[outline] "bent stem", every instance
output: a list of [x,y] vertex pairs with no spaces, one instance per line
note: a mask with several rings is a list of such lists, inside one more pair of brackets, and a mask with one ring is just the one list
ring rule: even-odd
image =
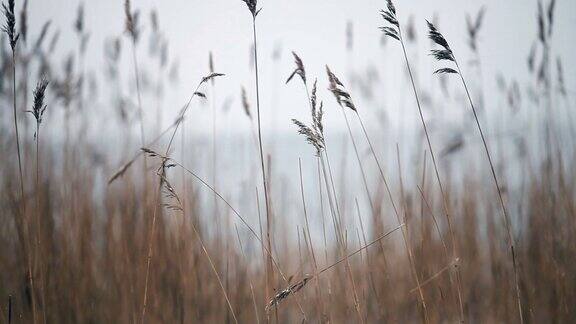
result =
[[237,324],[238,322],[233,308],[227,293],[213,261],[209,254],[203,241],[197,229],[194,221],[191,222],[193,230],[199,241],[201,245],[202,249],[210,264],[212,270],[216,278],[224,296],[228,307],[232,315],[234,322]]
[[520,293],[518,268],[517,265],[514,247],[514,242],[511,230],[511,225],[499,183],[485,137],[478,118],[477,113],[466,83],[458,63],[454,57],[454,61],[469,101],[477,127],[479,131],[485,151],[490,167],[494,183],[496,187],[500,203],[502,210],[506,228],[513,266],[515,285],[517,304],[519,313],[520,323],[524,323],[521,298]]
[[17,102],[16,104],[17,99],[16,78],[16,58],[14,49],[12,53],[13,81],[13,113],[14,125],[16,137],[16,142],[18,161],[19,173],[20,181],[21,197],[23,205],[24,203],[24,184],[22,166],[21,157],[21,153],[19,135],[19,131],[17,117]]
[[[16,139],[16,143],[18,162],[20,183],[22,220],[24,220],[26,212],[26,206],[24,184],[21,157],[21,153],[17,115],[17,99],[16,76],[16,55],[14,47],[12,49],[13,93],[13,117]],[[29,245],[26,254],[27,254],[28,278],[31,291],[31,300],[33,316],[33,322],[36,323],[36,308],[34,282],[31,263],[31,253]],[[29,235],[29,224],[23,221],[25,229],[26,236],[23,240],[27,240]]]
[[[158,211],[158,204],[161,198],[160,196],[163,179],[161,176],[159,183],[158,189],[156,192],[154,203],[154,210],[152,220],[152,224],[149,236],[148,250],[147,255],[145,280],[144,292],[141,315],[141,323],[144,324],[146,312],[148,296],[148,288],[150,268],[152,258],[153,246],[153,238],[154,236]],[[197,94],[200,87],[204,81],[201,81],[197,86],[182,111],[174,126],[174,129],[166,150],[165,156],[167,156],[169,152],[179,127],[183,120],[186,113],[190,106],[192,100]],[[144,159],[146,159],[146,155],[144,153]]]
[[[384,184],[395,215],[397,220],[398,224],[402,224],[401,218],[396,205],[388,182],[384,174],[384,172],[380,162],[376,154],[372,143],[363,122],[361,117],[357,110],[355,112],[364,134],[365,138],[369,145],[371,153],[375,160],[380,174],[381,179]],[[412,275],[414,276],[418,287],[420,287],[419,280],[412,258],[412,254],[411,249],[409,245],[407,234],[403,228],[402,234],[404,245],[410,261]],[[420,289],[420,301],[423,307],[425,313],[425,317],[427,320],[426,309],[426,305],[423,293]]]
[[[253,31],[254,51],[255,73],[256,98],[257,110],[257,119],[258,141],[260,159],[262,178],[265,200],[267,228],[267,247],[269,251],[271,250],[270,227],[271,224],[269,200],[266,175],[262,140],[261,121],[260,108],[259,85],[258,59],[257,46],[256,19],[256,15],[253,15],[253,19],[252,23]],[[270,282],[267,283],[267,290],[268,292],[273,281],[273,275],[270,273],[268,277]],[[267,268],[272,273],[272,262],[269,255],[267,264]]]
[[[439,173],[435,155],[432,146],[427,126],[424,119],[420,101],[419,98],[410,64],[407,55],[401,28],[398,25],[398,33],[405,61],[410,78],[420,118],[432,160],[435,174],[443,201],[443,207],[451,238],[454,258],[458,257],[456,240],[452,223],[448,207],[448,202]],[[458,269],[457,267],[456,276],[457,286],[456,284],[459,309],[460,322],[464,323],[464,312],[462,299],[460,273],[459,267]]]

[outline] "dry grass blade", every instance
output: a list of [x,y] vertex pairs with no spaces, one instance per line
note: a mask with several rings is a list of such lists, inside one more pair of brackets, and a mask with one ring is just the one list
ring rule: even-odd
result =
[[314,274],[306,274],[301,280],[296,283],[291,285],[280,292],[276,295],[269,302],[266,307],[266,311],[269,311],[273,306],[278,306],[280,302],[299,291],[312,279],[333,268],[339,264],[347,260],[351,257],[373,245],[379,242],[393,233],[405,226],[405,224],[403,223],[395,228],[381,235],[369,243],[362,246],[356,250],[352,252],[341,258],[335,262],[319,270]]

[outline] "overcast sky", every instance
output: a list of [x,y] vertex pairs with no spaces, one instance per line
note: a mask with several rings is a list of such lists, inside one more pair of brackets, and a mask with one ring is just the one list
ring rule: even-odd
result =
[[[407,92],[399,44],[390,42],[384,47],[380,45],[382,20],[378,10],[385,6],[384,0],[260,0],[258,5],[264,8],[258,18],[259,49],[261,65],[263,123],[281,129],[291,129],[289,119],[293,117],[304,118],[308,116],[304,92],[299,83],[284,85],[284,81],[293,68],[290,51],[295,50],[303,59],[310,78],[319,77],[320,98],[330,106],[336,104],[328,91],[324,67],[327,63],[347,83],[350,70],[365,71],[370,67],[377,68],[382,84],[375,95],[374,106],[392,106],[391,111]],[[207,73],[209,50],[214,53],[217,71],[228,74],[217,82],[218,106],[227,101],[231,103],[231,112],[220,117],[222,125],[229,129],[245,126],[240,103],[240,86],[245,85],[252,100],[254,93],[252,71],[249,66],[252,37],[250,15],[242,0],[132,0],[132,6],[143,13],[144,33],[150,31],[149,13],[154,7],[158,11],[161,31],[169,41],[170,58],[179,62],[180,83],[167,92],[165,111],[172,117],[186,100],[191,90],[201,77]],[[508,79],[529,80],[526,70],[526,57],[536,36],[536,0],[497,0],[475,1],[449,0],[412,0],[395,2],[401,22],[406,23],[410,16],[414,16],[419,43],[408,46],[424,85],[434,80],[431,74],[435,66],[427,54],[431,44],[425,39],[426,31],[425,19],[431,19],[437,14],[440,29],[462,61],[469,59],[471,54],[466,44],[465,15],[477,12],[482,5],[486,8],[485,24],[480,33],[480,52],[488,87],[493,86],[494,74],[501,72]],[[86,28],[91,34],[86,63],[88,69],[98,71],[104,64],[102,43],[108,37],[121,35],[124,27],[123,0],[84,1],[86,16]],[[57,52],[61,56],[77,49],[77,38],[72,29],[77,7],[81,0],[31,0],[29,4],[30,18],[30,33],[37,33],[45,20],[52,19],[53,27],[62,30]],[[563,57],[568,89],[575,89],[576,29],[576,0],[558,0],[553,45],[554,54]],[[128,43],[124,37],[123,49],[124,75],[131,75],[131,58],[127,53]],[[152,66],[147,59],[147,34],[137,56],[144,68]],[[346,25],[352,23],[354,50],[350,53],[346,51]],[[210,117],[210,113],[197,113],[194,122],[200,132]],[[282,54],[279,65],[271,59],[273,51],[279,48]],[[271,122],[272,108],[279,112],[275,123]],[[465,66],[464,73],[472,78],[474,73]],[[144,109],[153,109],[152,103],[145,100]],[[150,122],[154,116],[147,110],[146,119]],[[341,122],[338,116],[333,117],[335,126]],[[359,98],[359,93],[352,91]]]

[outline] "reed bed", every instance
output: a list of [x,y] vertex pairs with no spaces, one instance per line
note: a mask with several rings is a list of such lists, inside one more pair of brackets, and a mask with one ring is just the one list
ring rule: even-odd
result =
[[[555,0],[539,1],[536,7],[536,37],[526,60],[527,81],[498,74],[496,92],[484,87],[482,53],[483,35],[490,9],[482,7],[461,26],[467,38],[464,47],[448,42],[456,37],[452,30],[443,34],[437,19],[419,22],[387,0],[380,13],[386,52],[383,63],[402,65],[406,82],[401,89],[408,99],[403,113],[415,118],[418,137],[408,138],[394,126],[378,120],[374,94],[381,90],[374,71],[351,71],[349,75],[337,73],[345,67],[311,64],[301,48],[286,48],[291,64],[284,65],[275,50],[274,63],[281,80],[269,78],[262,48],[270,30],[260,25],[267,1],[238,0],[238,22],[250,15],[249,30],[238,29],[250,42],[253,67],[244,79],[255,81],[228,89],[225,56],[206,48],[207,66],[179,107],[165,108],[164,88],[179,88],[177,59],[168,51],[168,38],[160,24],[163,12],[153,9],[148,23],[129,0],[123,2],[125,35],[113,35],[104,42],[104,71],[93,71],[87,57],[92,42],[86,19],[92,15],[87,6],[78,5],[72,31],[79,45],[64,58],[55,54],[61,33],[47,20],[38,31],[29,27],[34,2],[7,0],[2,3],[3,25],[0,49],[0,126],[0,294],[0,323],[377,323],[388,322],[411,323],[571,323],[576,317],[576,181],[575,108],[568,75],[570,63],[554,51],[554,34],[571,32],[558,29]],[[291,94],[299,106],[291,109],[289,144],[264,124],[275,111],[262,97],[271,82]],[[441,131],[445,103],[459,110],[449,122],[458,126],[448,141]],[[353,21],[344,21],[347,53],[331,53],[355,58]],[[226,109],[236,109],[242,118],[233,122],[242,135],[227,137]],[[97,144],[90,128],[116,133],[114,143]],[[187,124],[205,113],[207,140]],[[433,48],[431,53],[418,53],[417,39],[426,32]],[[101,121],[91,107],[103,101],[114,113]],[[282,154],[283,144],[307,153],[287,162]],[[227,178],[231,172],[240,173],[241,182]],[[146,35],[151,37],[149,54],[144,51]],[[100,85],[112,89],[104,94],[94,90]],[[421,82],[423,76],[431,77],[432,85]],[[122,47],[129,49],[123,61]]]

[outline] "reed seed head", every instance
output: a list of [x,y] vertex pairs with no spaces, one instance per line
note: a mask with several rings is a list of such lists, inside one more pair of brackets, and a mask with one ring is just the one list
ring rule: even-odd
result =
[[302,135],[306,138],[306,141],[314,147],[316,151],[316,155],[319,157],[321,153],[325,146],[323,135],[317,130],[316,130],[314,126],[311,127],[306,125],[300,121],[296,119],[292,119],[292,121],[298,128],[298,133]]
[[346,90],[342,82],[336,77],[334,73],[333,74],[327,65],[326,70],[329,80],[329,89],[335,97],[338,103],[342,107],[347,107],[356,112],[356,108],[352,100],[351,96]]
[[44,103],[45,96],[45,92],[49,83],[49,82],[44,76],[37,84],[35,89],[33,93],[34,98],[32,110],[27,111],[32,114],[36,120],[37,124],[40,125],[42,121],[43,114],[44,114],[47,107]]
[[[428,26],[429,32],[429,37],[433,42],[442,47],[443,48],[439,50],[435,49],[431,50],[431,54],[436,60],[441,61],[447,61],[456,62],[452,51],[448,43],[444,37],[437,29],[432,23],[426,20]],[[434,74],[457,74],[458,72],[452,68],[445,67],[439,69],[434,72]]]
[[387,0],[387,10],[381,10],[380,13],[382,17],[390,26],[385,26],[379,27],[384,34],[384,35],[400,41],[400,26],[396,16],[396,10],[391,0]]
[[133,42],[137,42],[139,37],[139,32],[138,23],[139,13],[138,11],[132,12],[130,0],[125,0],[124,6],[125,16],[125,28],[128,35],[132,38]]
[[292,119],[292,121],[298,128],[298,133],[305,136],[307,142],[315,148],[317,156],[321,156],[320,155],[325,146],[325,141],[323,132],[324,130],[322,119],[323,117],[323,103],[317,104],[317,80],[315,80],[312,90],[310,99],[312,123],[311,126],[306,125],[300,121],[296,119]]
[[201,84],[205,83],[214,79],[221,76],[224,76],[225,74],[213,72],[210,73],[210,74],[202,78]]
[[287,80],[286,83],[287,84],[290,82],[295,75],[299,75],[306,86],[307,83],[305,69],[303,63],[303,62],[299,56],[294,52],[292,52],[294,59],[294,60],[296,67]]
[[245,2],[254,19],[256,19],[256,18],[258,14],[261,10],[263,8],[257,9],[257,0],[243,0],[241,1]]
[[15,12],[14,10],[15,4],[14,0],[8,0],[8,4],[4,3],[2,5],[4,15],[6,19],[6,24],[2,27],[2,31],[6,33],[8,37],[12,51],[14,51],[18,40],[20,35],[15,31],[15,27],[16,23],[15,18]]
[[310,275],[305,275],[303,279],[296,283],[291,285],[274,296],[269,302],[265,309],[267,312],[273,307],[277,306],[281,302],[290,296],[296,293],[306,286],[306,284],[314,277]]

